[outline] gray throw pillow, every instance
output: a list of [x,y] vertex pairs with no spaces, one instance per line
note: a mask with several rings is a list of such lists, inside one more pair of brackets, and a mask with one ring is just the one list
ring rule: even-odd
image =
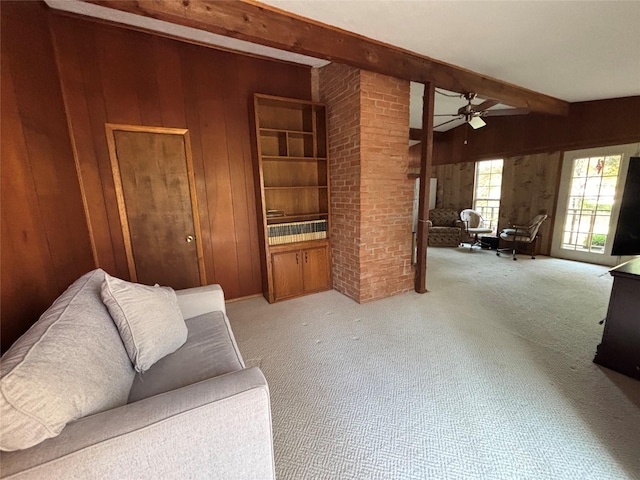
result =
[[97,269],[82,276],[67,289],[26,333],[19,338],[0,360],[0,450],[11,451],[29,448],[60,433],[68,422],[126,404],[135,374],[116,326],[101,299],[101,289],[106,272]]
[[149,286],[128,282],[106,274],[102,287],[102,298],[110,313],[120,333],[123,343],[136,371],[143,372],[147,370],[157,361],[181,347],[187,340],[187,328],[179,308],[175,291],[169,287]]

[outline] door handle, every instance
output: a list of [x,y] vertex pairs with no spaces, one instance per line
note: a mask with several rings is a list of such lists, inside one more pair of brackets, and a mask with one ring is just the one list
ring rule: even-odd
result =
[[187,235],[185,239],[187,243],[190,243],[194,241],[195,237],[192,235]]
[[308,263],[308,252],[305,252],[305,263]]
[[299,264],[299,255],[300,254],[296,253],[296,264]]

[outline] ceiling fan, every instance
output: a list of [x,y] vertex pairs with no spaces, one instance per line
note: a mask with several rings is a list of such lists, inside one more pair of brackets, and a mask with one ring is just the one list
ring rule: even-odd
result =
[[481,118],[485,117],[496,116],[521,115],[531,112],[528,108],[510,108],[506,109],[488,110],[492,107],[500,103],[498,100],[490,99],[486,100],[479,104],[475,105],[471,103],[476,97],[476,93],[468,93],[459,96],[466,99],[468,104],[458,109],[456,114],[439,114],[434,116],[443,116],[456,117],[433,127],[437,128],[452,122],[462,119],[473,128],[477,129],[486,125],[486,122]]

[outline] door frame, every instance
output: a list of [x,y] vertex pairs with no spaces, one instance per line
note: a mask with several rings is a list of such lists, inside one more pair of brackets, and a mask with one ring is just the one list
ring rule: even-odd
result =
[[[613,266],[625,261],[626,257],[611,257],[611,250],[620,210],[620,206],[629,164],[629,158],[638,150],[638,144],[622,144],[624,145],[608,146],[577,150],[565,151],[563,155],[560,183],[556,205],[556,211],[551,249],[551,256],[553,257],[603,265]],[[576,252],[562,249],[561,246],[567,207],[572,170],[575,159],[587,157],[615,155],[622,154],[618,178],[618,183],[616,189],[616,194],[611,212],[610,223],[610,228],[605,249],[602,255],[582,252]]]
[[197,257],[200,281],[200,285],[206,285],[206,277],[198,206],[196,194],[195,181],[189,133],[188,129],[106,123],[105,128],[119,215],[129,273],[131,282],[137,282],[137,275],[134,258],[123,187],[116,147],[115,132],[119,131],[179,135],[183,137],[187,174],[194,227]]

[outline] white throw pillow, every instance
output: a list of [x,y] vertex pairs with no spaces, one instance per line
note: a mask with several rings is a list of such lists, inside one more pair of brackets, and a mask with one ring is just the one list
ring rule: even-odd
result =
[[110,313],[119,331],[123,342],[136,371],[143,372],[147,370],[157,361],[181,347],[187,340],[187,328],[179,308],[175,292],[171,287],[149,286],[128,282],[106,274],[102,287],[102,298]]

